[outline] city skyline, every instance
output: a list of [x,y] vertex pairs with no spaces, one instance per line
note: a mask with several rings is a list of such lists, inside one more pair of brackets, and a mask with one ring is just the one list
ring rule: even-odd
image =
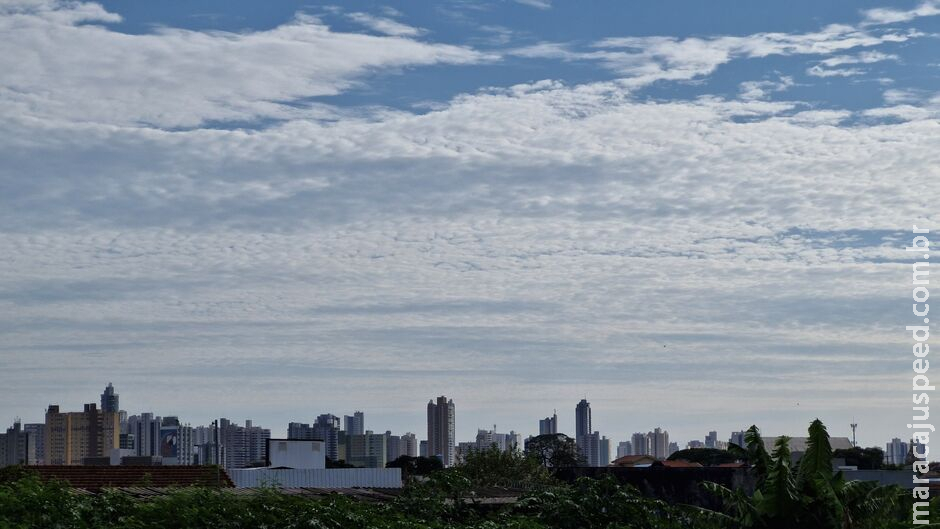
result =
[[[155,412],[151,409],[125,409],[121,408],[120,412],[125,414],[124,421],[128,418],[139,421],[142,416],[144,421],[155,420],[156,430],[148,437],[138,436],[137,444],[153,437],[149,442],[153,445],[150,449],[143,449],[145,454],[156,453],[161,418],[170,418],[194,427],[205,427],[220,419],[236,423],[246,421],[265,428],[272,432],[271,436],[275,438],[292,438],[289,433],[289,426],[295,424],[309,428],[324,417],[332,417],[335,430],[360,435],[366,431],[378,433],[387,432],[400,435],[416,432],[418,440],[427,440],[430,410],[426,408],[425,421],[421,428],[411,429],[396,429],[369,414],[369,419],[365,419],[365,411],[356,410],[352,416],[346,415],[342,410],[314,411],[315,417],[302,416],[294,417],[286,423],[282,424],[267,420],[264,416],[246,416],[235,413],[218,415],[203,420],[199,420],[173,410],[168,413]],[[724,431],[711,429],[691,434],[687,438],[668,433],[672,431],[693,431],[680,425],[656,424],[648,427],[649,435],[663,431],[667,436],[657,451],[652,440],[648,441],[648,454],[661,457],[671,440],[677,442],[679,449],[684,449],[688,443],[697,441],[704,447],[713,448],[719,443],[727,443],[739,432],[743,432],[750,424],[744,425]],[[577,422],[578,410],[583,406],[586,411],[586,428],[590,429],[589,436],[595,432],[610,442],[609,448],[610,460],[614,459],[620,443],[629,442],[636,444],[636,429],[621,436],[617,433],[618,429],[605,426],[599,428],[593,420],[593,404],[583,397],[571,411],[571,430],[563,428],[565,422],[558,419],[557,408],[549,418],[554,418],[562,425],[558,427],[557,433],[565,434],[574,439],[578,438]],[[473,434],[464,435],[463,431],[455,428],[454,439],[454,446],[461,443],[473,443],[481,431],[492,431],[501,430],[518,432],[523,440],[531,436],[539,435],[544,418],[534,418],[535,428],[528,428],[523,425],[498,424],[467,426],[463,429]],[[109,382],[100,396],[103,403],[107,394],[116,404],[122,393]],[[905,432],[901,432],[880,442],[876,439],[868,444],[859,441],[859,447],[881,447],[899,436],[904,439]],[[800,437],[804,435],[804,431],[786,432],[775,432],[762,430],[765,437],[775,437],[781,435]],[[461,414],[453,399],[448,397],[447,402],[457,410],[455,424],[461,424]],[[25,425],[43,421],[33,421],[17,416],[10,423],[18,422]],[[833,437],[850,437],[834,426],[830,432]],[[64,414],[70,411],[69,406],[53,402],[46,406],[58,406]],[[88,406],[87,402],[74,407]],[[311,438],[306,436],[298,436],[293,438]],[[645,431],[647,427],[637,428]],[[428,404],[434,404],[434,398]],[[355,430],[349,431],[351,425]]]
[[572,403],[589,397],[595,430],[616,443],[661,426],[677,439],[701,439],[707,431],[733,432],[755,423],[769,434],[800,435],[817,416],[838,436],[858,422],[858,443],[871,447],[906,436],[910,401],[911,258],[905,250],[912,225],[940,230],[940,68],[937,64],[938,0],[762,3],[680,0],[658,2],[464,1],[318,4],[300,0],[172,2],[5,0],[0,7],[0,225],[0,419],[37,422],[51,402],[78,410],[113,380],[126,407],[205,422],[218,417],[256,418],[278,428],[332,410],[340,419],[362,409],[370,422],[398,432],[423,432],[426,400],[444,394],[458,403],[457,439],[469,442],[480,428],[533,433],[539,420],[560,409],[558,431],[575,433]]

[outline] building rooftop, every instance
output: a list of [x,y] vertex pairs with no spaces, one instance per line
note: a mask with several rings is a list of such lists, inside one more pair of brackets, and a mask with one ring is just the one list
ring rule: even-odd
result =
[[207,486],[234,487],[233,483],[224,470],[206,466],[76,466],[31,466],[26,469],[35,473],[43,480],[60,480],[66,482],[73,488],[95,491],[107,488],[140,487],[166,487]]

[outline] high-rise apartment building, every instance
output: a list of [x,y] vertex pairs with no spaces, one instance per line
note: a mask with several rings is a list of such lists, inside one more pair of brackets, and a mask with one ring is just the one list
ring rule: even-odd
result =
[[313,427],[309,424],[306,423],[290,422],[288,426],[288,439],[293,440],[315,440]]
[[384,468],[387,463],[387,440],[385,434],[376,434],[371,431],[367,431],[363,434],[359,435],[346,435],[346,462],[357,467],[374,468]]
[[101,412],[94,403],[84,405],[83,412],[61,412],[58,405],[50,405],[46,414],[44,437],[44,462],[53,465],[81,465],[86,458],[110,457],[110,451],[119,447],[119,436],[120,428],[118,412]]
[[660,428],[655,428],[654,431],[647,433],[649,440],[650,451],[649,455],[659,460],[664,460],[668,458],[670,445],[668,432],[664,431]]
[[428,430],[428,457],[439,457],[445,467],[449,467],[455,465],[455,407],[453,401],[443,396],[437,397],[437,402],[429,401],[427,408]]
[[710,431],[706,437],[704,442],[705,448],[715,449],[719,448],[719,444],[717,431]]
[[241,426],[222,417],[219,421],[219,435],[223,466],[227,468],[244,468],[256,464],[265,462],[267,441],[270,437],[270,430],[261,428],[253,425],[251,420],[247,420],[245,426]]
[[136,456],[145,457],[161,456],[160,438],[162,419],[149,412],[138,415],[133,415],[128,417],[127,426],[127,430],[129,434],[133,435],[134,443],[134,452]]
[[33,458],[36,465],[44,465],[45,440],[45,425],[42,423],[30,423],[23,425],[23,430],[34,438],[34,453]]
[[419,447],[418,440],[415,434],[410,432],[408,432],[401,436],[402,451],[400,455],[405,455],[411,457],[417,457],[419,454]]
[[596,445],[593,439],[589,439],[592,434],[592,421],[590,404],[586,399],[582,399],[576,406],[576,421],[575,440],[580,454],[587,465],[591,466],[596,457]]
[[162,465],[192,465],[194,460],[193,428],[187,424],[181,424],[178,418],[173,416],[163,417],[161,422],[159,454],[162,458]]
[[119,395],[115,393],[113,385],[109,382],[103,393],[101,394],[100,405],[100,410],[103,412],[114,412],[116,413],[120,411],[119,402]]
[[617,451],[617,458],[633,455],[633,445],[631,441],[622,441],[618,444]]
[[894,438],[886,445],[885,456],[885,464],[892,465],[902,465],[906,463],[910,447],[908,443],[904,442],[899,438]]
[[364,413],[356,410],[352,416],[344,416],[344,429],[347,435],[363,435],[365,431],[364,424]]
[[645,433],[638,432],[633,434],[631,438],[633,453],[633,455],[652,455],[649,436]]
[[729,440],[729,444],[735,444],[738,446],[743,448],[746,447],[745,434],[747,433],[744,431],[738,431],[732,433]]
[[15,465],[36,465],[35,451],[36,453],[35,445],[36,439],[31,433],[23,429],[19,420],[16,420],[11,428],[7,428],[6,432],[0,435],[0,467]]
[[557,417],[557,413],[553,413],[553,415],[539,421],[539,435],[558,434]]
[[336,461],[340,460],[339,449],[339,443],[340,421],[339,417],[331,414],[321,414],[316,420],[313,426],[313,439],[324,441],[325,451],[326,458]]
[[475,446],[476,450],[486,450],[495,447],[502,452],[517,451],[521,451],[523,447],[521,434],[511,431],[508,433],[497,433],[495,424],[493,430],[478,429],[478,433],[476,437]]

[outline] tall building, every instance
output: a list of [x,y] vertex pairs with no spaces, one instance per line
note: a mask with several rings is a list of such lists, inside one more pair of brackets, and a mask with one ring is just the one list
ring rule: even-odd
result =
[[24,425],[23,426],[23,430],[33,437],[35,446],[33,458],[36,465],[44,465],[44,453],[45,425],[42,423],[29,423]]
[[402,455],[404,455],[403,450],[402,436],[393,435],[391,431],[385,431],[386,445],[386,459],[388,463],[395,460]]
[[419,444],[419,456],[422,457],[428,457],[428,441],[426,440],[421,440]]
[[344,429],[348,435],[363,435],[365,431],[364,424],[364,413],[356,410],[352,416],[344,416]]
[[618,445],[616,455],[617,453],[617,458],[633,455],[633,445],[631,441],[621,441]]
[[579,450],[585,464],[592,467],[600,467],[609,465],[610,461],[610,440],[596,431],[588,435],[582,437],[582,442],[579,446]]
[[346,462],[357,467],[374,468],[385,468],[388,461],[387,456],[386,434],[375,434],[371,430],[359,435],[346,435],[346,442],[347,449]]
[[193,457],[193,465],[214,465],[219,464],[221,448],[217,443],[218,435],[218,430],[215,424],[208,426],[197,426],[192,429]]
[[598,467],[605,467],[609,465],[611,461],[611,444],[609,439],[605,437],[601,437],[599,440],[599,446],[597,460],[596,462]]
[[101,395],[101,404],[100,408],[102,412],[114,412],[116,413],[120,411],[119,402],[119,395],[115,393],[113,385],[109,382],[103,393]]
[[495,446],[500,452],[519,451],[522,449],[522,435],[510,430],[509,434],[496,432],[496,426],[491,430],[478,429],[478,433],[476,437],[475,448],[480,451],[488,449]]
[[160,445],[160,431],[162,423],[162,418],[149,412],[138,415],[133,415],[128,418],[127,427],[128,433],[133,435],[134,441],[134,451],[136,456],[144,457],[153,456],[160,456],[161,452]]
[[653,431],[648,433],[647,435],[649,439],[650,451],[649,455],[659,460],[664,460],[668,458],[670,454],[669,451],[670,445],[668,432],[664,431],[660,428],[656,427]]
[[885,464],[892,465],[902,465],[906,463],[909,450],[909,444],[898,438],[894,438],[886,445],[885,454]]
[[575,438],[577,446],[581,456],[589,466],[595,466],[590,463],[596,456],[593,450],[595,447],[593,440],[589,439],[592,434],[592,425],[590,404],[586,399],[582,399],[576,406],[576,425]]
[[401,436],[402,451],[400,455],[405,455],[411,457],[418,457],[419,453],[419,449],[418,440],[415,434],[410,432],[408,432]]
[[193,465],[194,459],[193,428],[187,424],[181,424],[177,417],[169,416],[161,420],[159,454],[162,458],[162,465]]
[[705,448],[717,449],[719,446],[718,435],[716,431],[710,431],[706,437],[704,442]]
[[443,396],[437,397],[437,402],[429,401],[427,408],[428,430],[428,457],[439,457],[445,467],[449,467],[455,465],[455,407],[453,401]]
[[110,451],[119,447],[119,434],[120,428],[118,412],[101,412],[94,403],[85,404],[83,412],[61,412],[58,405],[50,405],[46,414],[44,437],[44,460],[46,464],[57,465],[81,465],[86,458],[110,457]]
[[336,461],[340,460],[339,449],[339,441],[340,421],[339,417],[329,414],[321,414],[316,420],[313,426],[313,439],[325,441],[325,452],[326,458]]
[[314,434],[314,429],[310,424],[304,423],[290,422],[288,426],[288,439],[295,440],[311,440],[315,439]]
[[219,435],[222,463],[225,468],[244,468],[256,464],[265,463],[267,441],[270,437],[270,430],[254,426],[251,420],[247,420],[245,426],[241,426],[223,418],[219,420]]
[[650,440],[648,435],[644,433],[639,432],[633,434],[631,438],[633,451],[633,455],[652,455],[650,444]]
[[0,434],[0,467],[15,465],[36,465],[35,451],[36,453],[35,443],[36,439],[33,435],[23,429],[19,420],[16,420],[11,428],[7,428],[6,433]]
[[677,442],[670,442],[667,449],[667,458],[671,456],[675,453],[679,451],[679,447]]
[[539,421],[539,435],[558,434],[557,419],[557,413],[553,413],[553,415]]
[[746,447],[745,434],[747,433],[744,431],[738,431],[732,433],[729,440],[729,444],[735,444],[738,446],[743,448]]

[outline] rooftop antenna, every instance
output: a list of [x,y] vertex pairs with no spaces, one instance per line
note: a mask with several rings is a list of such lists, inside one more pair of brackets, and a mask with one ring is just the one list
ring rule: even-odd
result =
[[853,447],[857,447],[856,436],[856,431],[858,424],[856,423],[854,418],[853,417],[853,421],[850,425],[850,426],[852,430],[852,443]]

